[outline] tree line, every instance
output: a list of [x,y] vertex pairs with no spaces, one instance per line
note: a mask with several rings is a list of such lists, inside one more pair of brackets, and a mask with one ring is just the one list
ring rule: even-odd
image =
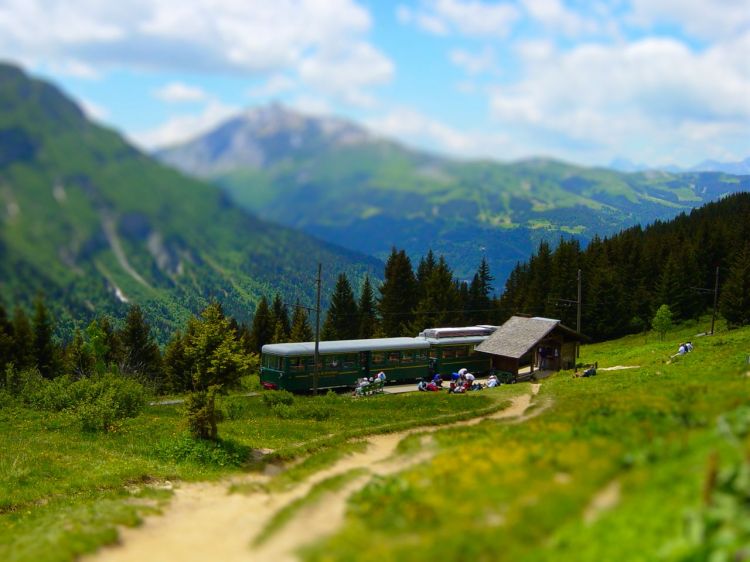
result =
[[730,325],[750,324],[750,193],[739,193],[681,215],[670,221],[658,221],[647,227],[635,226],[607,239],[594,238],[584,250],[577,241],[561,239],[554,250],[547,242],[541,242],[537,250],[527,262],[517,264],[510,275],[498,303],[500,320],[518,312],[557,318],[573,328],[576,324],[577,272],[582,271],[582,331],[596,340],[607,340],[646,329],[658,308],[667,304],[675,320],[694,319],[712,308],[717,266],[719,270],[719,310]]

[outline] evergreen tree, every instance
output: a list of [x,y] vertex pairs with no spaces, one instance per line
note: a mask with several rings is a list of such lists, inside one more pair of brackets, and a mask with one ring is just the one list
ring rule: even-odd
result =
[[218,436],[217,431],[217,414],[215,406],[215,397],[238,385],[241,377],[247,370],[247,359],[241,350],[234,331],[216,303],[212,303],[202,312],[199,320],[193,324],[193,328],[184,346],[184,356],[191,369],[193,391],[188,398],[186,405],[190,430],[196,438],[216,440]]
[[106,352],[104,358],[104,362],[108,369],[120,365],[123,360],[123,347],[118,334],[113,325],[111,320],[107,315],[96,318],[96,322],[103,335]]
[[108,340],[107,335],[98,322],[94,319],[85,330],[88,338],[87,351],[89,356],[93,363],[94,370],[99,374],[103,374],[106,370],[108,366],[107,359],[109,351]]
[[461,316],[459,290],[454,281],[452,272],[445,259],[441,256],[437,264],[430,275],[425,284],[425,292],[416,309],[414,324],[411,331],[417,333],[425,328],[450,326],[457,324],[456,319]]
[[68,372],[78,379],[88,377],[94,372],[95,364],[95,360],[80,330],[76,328],[73,340],[66,350],[67,366]]
[[20,306],[16,306],[14,310],[13,319],[13,362],[17,371],[21,371],[35,366],[34,345],[34,336],[31,324],[25,312]]
[[307,312],[303,307],[301,307],[298,300],[292,316],[292,322],[290,340],[293,342],[308,342],[314,340],[314,334],[309,324]]
[[121,369],[122,373],[134,376],[144,382],[151,384],[157,391],[162,389],[164,385],[164,379],[161,367],[161,357],[159,348],[152,336],[150,328],[139,305],[132,305],[129,310],[122,329],[118,334],[123,350],[123,358]]
[[260,353],[263,345],[272,342],[275,330],[275,322],[270,311],[267,299],[263,296],[258,303],[253,320],[251,332],[252,348],[255,353]]
[[191,326],[195,324],[195,320],[191,318],[188,324],[188,332],[184,337],[179,329],[175,332],[165,348],[163,361],[165,378],[165,390],[171,392],[180,393],[192,390],[193,386],[192,379],[192,367],[186,355],[185,347],[186,341],[191,338],[194,331]]
[[492,282],[495,278],[491,275],[489,265],[484,256],[468,288],[468,310],[467,319],[470,323],[477,324],[487,323],[487,319],[490,313],[491,296],[493,289]]
[[274,335],[273,339],[274,343],[279,343],[289,341],[290,331],[291,332],[288,308],[283,302],[279,294],[276,292],[272,305],[272,318],[274,329]]
[[13,327],[6,310],[2,303],[0,301],[0,373],[4,373],[7,365],[13,362],[14,357],[13,340]]
[[417,302],[423,297],[426,291],[426,285],[429,278],[437,265],[437,261],[431,248],[429,249],[427,255],[420,259],[415,277],[416,289],[415,298]]
[[322,339],[327,341],[337,340],[357,339],[359,331],[359,318],[357,304],[349,281],[345,273],[341,273],[338,278],[322,330]]
[[34,304],[33,329],[33,351],[36,365],[41,375],[45,378],[49,379],[53,378],[58,374],[59,366],[59,354],[58,349],[53,339],[54,326],[51,318],[42,297],[36,297]]
[[370,281],[369,276],[366,276],[363,285],[358,305],[359,319],[358,338],[363,339],[367,339],[372,338],[376,330],[377,319],[376,315],[374,293]]
[[381,318],[382,333],[388,337],[401,336],[406,336],[410,334],[414,311],[416,304],[416,282],[411,262],[404,250],[398,251],[394,247],[385,265],[384,282],[379,288],[380,296],[378,302],[378,308]]
[[720,310],[730,326],[750,324],[750,243],[746,243],[737,254],[731,265],[721,291]]

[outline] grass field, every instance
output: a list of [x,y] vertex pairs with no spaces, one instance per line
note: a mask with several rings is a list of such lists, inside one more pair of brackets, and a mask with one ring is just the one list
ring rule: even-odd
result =
[[344,452],[351,446],[342,444],[349,437],[462,418],[502,405],[488,396],[479,394],[456,400],[446,396],[418,394],[386,395],[354,400],[348,396],[297,397],[280,415],[257,397],[232,396],[222,401],[225,418],[218,429],[223,442],[215,446],[197,442],[187,436],[179,406],[151,406],[137,418],[124,420],[116,431],[105,434],[82,434],[74,417],[64,413],[38,412],[7,403],[0,410],[0,561],[63,561],[116,539],[116,524],[136,525],[143,514],[155,511],[170,498],[170,481],[212,479],[253,468],[253,450],[274,450],[268,457],[281,460],[313,452],[318,453],[289,473],[288,479],[298,478],[335,457],[337,446]]
[[[689,561],[708,560],[748,545],[750,470],[748,463],[750,424],[750,329],[722,331],[711,337],[693,337],[705,327],[688,324],[665,339],[641,335],[582,348],[583,363],[599,362],[599,375],[583,380],[566,371],[545,380],[524,423],[487,421],[470,427],[453,426],[433,432],[429,460],[398,474],[375,476],[349,499],[346,521],[340,531],[303,551],[306,560],[370,560]],[[171,482],[214,479],[248,470],[265,463],[301,458],[267,484],[269,490],[286,490],[347,455],[361,451],[365,445],[350,438],[473,417],[505,406],[510,398],[529,392],[526,383],[463,396],[421,393],[352,399],[347,396],[296,397],[293,404],[271,405],[259,397],[232,396],[222,400],[221,444],[199,444],[186,436],[179,406],[150,407],[137,418],[122,421],[117,430],[106,434],[82,434],[74,417],[64,413],[41,413],[6,402],[0,410],[0,561],[64,561],[116,539],[116,525],[137,525],[143,515],[161,509],[171,497]],[[272,520],[278,526],[304,506],[325,497],[326,490],[347,482],[326,481]],[[424,442],[417,433],[401,441],[400,452],[418,453]],[[695,351],[670,361],[681,341],[693,340]],[[607,371],[600,368],[621,365],[635,368]],[[266,454],[261,461],[252,453],[262,449]],[[736,556],[714,560],[742,560]]]
[[[693,337],[704,328],[689,324],[660,343],[657,337],[635,336],[582,349],[582,362],[598,362],[600,366],[638,366],[632,369],[601,371],[595,378],[574,378],[566,371],[543,381],[537,404],[548,408],[523,424],[486,423],[470,428],[451,428],[434,434],[441,448],[432,460],[397,476],[374,480],[350,500],[345,526],[338,534],[305,551],[307,560],[385,560],[560,561],[745,560],[750,554],[750,509],[750,467],[747,463],[750,425],[750,329],[718,333],[711,337]],[[693,340],[695,351],[674,361],[668,361],[681,341]]]

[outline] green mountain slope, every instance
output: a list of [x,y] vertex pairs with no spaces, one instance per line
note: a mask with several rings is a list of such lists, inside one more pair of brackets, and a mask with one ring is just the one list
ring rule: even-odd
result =
[[501,280],[517,260],[525,260],[541,238],[575,235],[585,241],[596,235],[611,234],[626,226],[667,218],[728,193],[750,189],[750,177],[738,177],[714,173],[683,173],[650,172],[626,174],[604,169],[583,168],[551,160],[538,159],[507,164],[490,161],[457,161],[411,150],[396,143],[380,139],[353,124],[332,118],[305,117],[276,105],[249,112],[188,143],[161,151],[157,156],[166,163],[217,183],[242,205],[266,217],[377,256],[384,256],[394,244],[420,256],[430,247],[446,255],[461,276],[470,274],[485,253]]
[[258,296],[280,290],[287,300],[312,301],[317,261],[325,263],[327,289],[341,270],[358,278],[367,270],[380,272],[382,264],[373,259],[312,239],[308,236],[261,220],[239,208],[217,189],[186,177],[161,165],[127,144],[118,134],[88,122],[78,107],[50,84],[28,78],[19,68],[0,64],[0,292],[7,306],[13,300],[27,301],[39,290],[57,304],[62,323],[104,312],[120,314],[127,301],[143,304],[158,333],[163,333],[213,298],[220,300],[227,311],[245,320],[250,316]]

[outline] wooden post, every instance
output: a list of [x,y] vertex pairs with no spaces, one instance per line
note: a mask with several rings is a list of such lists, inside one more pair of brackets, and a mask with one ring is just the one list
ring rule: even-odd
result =
[[314,350],[314,369],[313,390],[313,394],[317,396],[320,372],[319,363],[319,347],[320,325],[320,307],[321,285],[321,263],[318,264],[317,285],[316,310],[315,343]]
[[714,333],[715,321],[716,317],[718,296],[719,272],[719,266],[716,267],[715,276],[714,299],[713,306],[711,326],[711,335],[715,334]]

